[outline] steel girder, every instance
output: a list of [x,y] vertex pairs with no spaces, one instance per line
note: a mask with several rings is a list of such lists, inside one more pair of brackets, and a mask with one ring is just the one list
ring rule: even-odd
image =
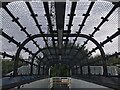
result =
[[[43,2],[44,7],[45,11],[46,14],[45,14],[47,18],[49,29],[49,31],[52,36],[51,35],[52,39],[52,40],[54,48],[56,47],[55,38],[54,40],[53,34],[54,34],[53,30],[53,26],[51,20],[49,9],[48,2]],[[55,48],[55,52],[56,54],[56,50]],[[49,48],[49,47],[48,46],[48,48]]]
[[[120,2],[118,2],[114,4],[114,6],[110,11],[105,17],[106,18],[102,17],[101,18],[102,20],[97,27],[94,27],[95,30],[91,33],[93,34],[89,34],[90,37],[94,37],[95,33],[101,30],[100,29],[100,28],[105,22],[110,21],[108,19],[113,12],[120,6]],[[84,44],[80,46],[83,47],[87,44],[89,40],[84,41]],[[95,51],[95,49],[92,50]],[[118,34],[118,33],[117,32],[117,34]],[[109,37],[108,36],[108,38],[109,38]],[[79,52],[79,51],[78,50],[78,52]],[[76,54],[77,56],[77,53]],[[74,57],[73,56],[73,58],[74,58]]]
[[[69,35],[71,32],[71,26],[74,26],[72,24],[74,16],[75,16],[75,11],[77,3],[78,2],[72,2],[71,13],[70,11],[69,18],[69,22],[67,26],[68,26],[67,35]],[[68,36],[66,37],[65,47],[67,47],[68,41],[69,41]],[[66,52],[66,48],[64,52],[65,53]]]
[[61,59],[62,49],[61,51],[63,44],[62,46],[63,42],[63,36],[64,26],[65,12],[66,2],[55,2],[55,6],[56,18],[56,25],[57,29],[58,41],[59,55],[59,59]]
[[[80,26],[79,31],[78,30],[77,34],[80,34],[82,29],[85,25],[85,23],[87,19],[90,15],[90,12],[95,2],[91,2],[86,13],[87,14],[83,14],[84,18],[82,22],[79,26]],[[77,38],[76,36],[73,42],[72,46],[69,52],[69,54],[70,54],[73,47],[77,40]]]
[[[26,4],[31,14],[31,15],[34,20],[39,31],[43,36],[44,33],[41,28],[42,25],[39,24],[37,18],[36,18],[38,15],[34,13],[34,12],[29,2],[26,2]],[[49,48],[49,46],[45,37],[43,37],[43,39],[48,49],[50,54],[51,54],[51,52]],[[31,75],[32,73],[33,63],[33,59],[32,61],[31,68]],[[42,52],[42,50],[40,48],[39,50]],[[33,58],[35,56],[34,54]],[[49,60],[48,57],[47,59]],[[49,12],[48,11],[48,13],[49,13]],[[45,55],[45,54],[44,53],[44,55]]]

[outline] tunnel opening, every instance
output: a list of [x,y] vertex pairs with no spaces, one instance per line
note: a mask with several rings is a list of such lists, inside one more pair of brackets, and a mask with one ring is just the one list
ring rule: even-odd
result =
[[58,64],[54,64],[53,67],[52,65],[49,71],[50,78],[51,77],[70,77],[71,75],[71,69],[68,65],[64,64],[60,64],[62,63]]

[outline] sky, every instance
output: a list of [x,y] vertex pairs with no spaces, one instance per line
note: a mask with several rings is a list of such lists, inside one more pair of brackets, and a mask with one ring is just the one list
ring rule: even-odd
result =
[[[87,34],[88,35],[93,32],[95,26],[96,28],[101,21],[101,17],[105,17],[110,10],[111,10],[113,6],[114,5],[109,2],[99,0],[97,1],[96,1],[90,13],[90,15],[87,20],[84,27],[83,28],[81,33],[83,34]],[[23,1],[19,2],[13,2],[9,4],[7,6],[11,12],[12,12],[15,17],[19,17],[19,20],[22,25],[26,27],[28,32],[33,35],[36,34],[40,33],[39,32],[32,17],[31,18],[30,13],[27,7]],[[26,34],[25,36],[24,32],[21,32],[19,27],[13,22],[11,22],[11,18],[2,8],[0,11],[0,14],[2,17],[0,21],[0,27],[4,29],[2,30],[11,36],[15,36],[14,37],[16,41],[21,42],[25,40],[26,38]],[[116,10],[108,19],[110,20],[104,24],[100,29],[100,31],[96,33],[94,38],[100,43],[101,42],[108,38],[106,37],[109,36],[110,36],[117,31],[118,25],[118,11],[120,12],[119,8],[118,10],[117,8]],[[90,2],[89,0],[89,2],[86,0],[83,2],[83,0],[80,0],[77,4],[77,5],[75,13],[76,14],[73,21],[72,32],[73,33],[74,33],[79,30],[79,26],[77,25],[81,24],[84,17],[82,16],[83,12],[85,14],[89,6]],[[40,24],[42,24],[42,26],[41,27],[44,32],[47,33],[47,20],[45,16],[44,15],[45,13],[42,2],[30,2],[31,5],[35,13],[39,14],[38,15],[37,19]],[[4,52],[4,51],[11,55],[12,55],[16,52],[17,48],[13,43],[8,43],[8,40],[7,40],[1,36],[0,37],[0,44],[1,46],[0,51]],[[111,54],[117,51],[118,51],[118,38],[114,38],[112,43],[109,43],[107,44],[103,47],[106,54]],[[67,2],[66,8],[65,19],[65,30],[67,30],[67,28],[66,24],[68,24],[69,18],[70,17],[66,15],[70,13],[71,3],[72,2]],[[31,50],[35,53],[38,49],[31,43],[33,42],[29,42],[25,47],[29,48],[29,50]],[[45,43],[44,43],[42,38],[39,38],[35,39],[40,46],[41,48],[45,46]],[[94,47],[97,47],[91,42],[89,42],[86,47],[89,51],[90,50]],[[86,39],[81,38],[78,38],[77,44],[78,42],[81,46],[83,43],[83,41]],[[28,53],[25,53],[22,49],[21,55],[25,58],[29,57],[28,56]],[[98,49],[96,53],[93,53],[93,55],[99,54],[99,50]],[[73,41],[74,38],[68,38],[72,41]]]

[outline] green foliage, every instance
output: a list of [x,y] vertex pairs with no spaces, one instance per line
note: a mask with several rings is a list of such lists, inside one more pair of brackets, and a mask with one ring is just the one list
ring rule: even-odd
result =
[[[8,73],[12,71],[13,71],[14,63],[14,61],[9,60],[5,59],[3,60],[2,61],[2,74],[3,76]],[[20,67],[24,65],[26,65],[26,64],[20,61],[19,60],[18,67]]]
[[[107,65],[110,66],[120,64],[120,57],[116,58],[117,57],[111,57],[107,59]],[[95,63],[92,64],[97,65],[102,65],[102,59],[101,55],[96,55],[96,56],[91,58],[90,61]],[[105,55],[108,56],[110,55]],[[97,62],[96,63],[96,61],[97,61]]]
[[63,64],[56,64],[52,67],[51,68],[51,77],[60,76],[60,77],[65,76],[69,76],[69,73],[70,69],[67,65]]
[[12,71],[13,71],[13,66],[14,62],[12,61],[7,60],[3,60],[2,63],[2,75],[4,75]]
[[120,58],[112,57],[108,59],[107,64],[108,65],[115,65],[120,64]]
[[[63,64],[58,64],[54,65],[51,69],[51,76],[53,77],[58,76],[62,77],[63,76],[68,76],[70,72],[70,69],[67,65]],[[79,47],[80,49],[80,45],[79,44],[75,44],[73,47],[73,50],[72,48],[70,55],[68,56],[75,60],[72,61],[75,61],[78,65],[80,62],[80,58],[84,57],[84,60],[82,59],[84,61],[88,59],[87,55],[88,51],[87,48],[86,50],[84,46],[79,53],[78,53],[76,57],[72,57],[77,53],[75,52],[78,52]],[[68,50],[66,49],[66,53],[69,53],[70,51],[70,49],[73,44],[74,43],[69,42],[66,47],[67,48],[70,48]],[[46,51],[44,52],[48,54],[50,52],[48,50],[44,50]],[[65,46],[63,43],[63,48],[65,48]],[[54,52],[54,48],[53,50],[50,51],[53,52]]]

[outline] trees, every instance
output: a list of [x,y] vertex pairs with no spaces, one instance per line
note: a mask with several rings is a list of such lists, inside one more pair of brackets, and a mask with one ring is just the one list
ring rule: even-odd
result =
[[62,76],[66,77],[64,76],[69,76],[69,73],[70,69],[68,65],[62,64],[55,64],[55,66],[54,64],[52,68],[51,66],[51,74],[50,72],[51,75],[49,76],[53,77],[57,76],[64,77]]
[[[14,63],[14,61],[10,59],[2,59],[2,76],[3,76],[12,71],[13,71]],[[19,67],[24,66],[22,65],[27,65],[27,64],[21,61],[19,61],[18,66]],[[22,59],[22,56],[19,57]]]
[[7,60],[2,60],[2,74],[3,76],[8,73],[14,70],[13,69],[14,62],[10,60],[6,59]]
[[[114,57],[116,56],[112,57],[109,57],[107,60],[107,65],[110,66],[114,66],[118,64],[120,64],[120,57]],[[91,58],[90,61],[95,63],[92,64],[94,65],[102,65],[102,59],[101,55],[96,55],[96,56]],[[111,56],[109,55],[111,54],[107,55],[105,56]]]
[[107,65],[112,66],[110,65],[115,65],[120,64],[120,57],[116,58],[117,57],[110,57],[107,62]]

